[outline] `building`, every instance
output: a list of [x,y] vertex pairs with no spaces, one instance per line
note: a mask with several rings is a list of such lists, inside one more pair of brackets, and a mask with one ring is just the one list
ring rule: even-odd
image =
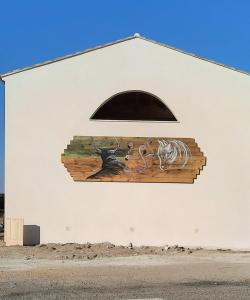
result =
[[247,133],[250,129],[249,115],[250,109],[250,78],[248,74],[147,39],[136,34],[131,37],[41,64],[4,74],[0,77],[5,83],[5,112],[6,120],[5,161],[5,194],[6,242],[11,245],[11,222],[16,220],[28,228],[38,228],[40,243],[93,242],[109,241],[117,244],[155,245],[178,244],[186,246],[195,246],[240,249],[250,249],[250,197],[248,169],[250,165],[250,143]]

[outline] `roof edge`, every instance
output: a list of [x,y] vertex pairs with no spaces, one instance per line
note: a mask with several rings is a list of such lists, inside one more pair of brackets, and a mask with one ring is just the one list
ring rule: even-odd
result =
[[90,52],[104,48],[127,41],[132,39],[139,38],[139,36],[137,36],[133,35],[135,36],[130,36],[126,38],[120,39],[113,42],[105,43],[106,44],[96,46],[92,48],[88,48],[82,51],[80,51],[67,55],[63,56],[50,60],[45,61],[41,63],[36,64],[26,67],[18,69],[13,70],[3,74],[0,74],[0,80],[4,78],[5,77],[19,73],[25,71],[39,67],[53,63],[70,58],[84,54]]
[[244,74],[250,76],[250,72],[239,69],[222,63],[215,61],[211,59],[205,58],[196,54],[177,48],[174,47],[164,43],[158,42],[154,40],[146,38],[142,36],[140,36],[140,38],[147,41],[164,47],[181,53],[186,55],[191,56],[196,58],[210,63],[215,64],[222,67]]
[[136,32],[133,36],[129,36],[129,37],[117,40],[113,42],[106,43],[92,48],[87,48],[86,50],[75,52],[75,53],[60,57],[56,58],[52,60],[48,60],[41,63],[36,64],[26,67],[18,69],[2,74],[0,74],[0,80],[4,82],[3,78],[12,75],[29,70],[57,62],[63,60],[84,54],[90,52],[104,48],[124,42],[130,40],[138,38],[166,48],[170,49],[195,58],[223,67],[228,69],[234,71],[250,76],[250,72],[246,71],[244,71],[240,69],[220,63],[216,61],[205,58],[193,53],[170,46],[164,43],[158,42],[156,41],[142,36],[137,33]]

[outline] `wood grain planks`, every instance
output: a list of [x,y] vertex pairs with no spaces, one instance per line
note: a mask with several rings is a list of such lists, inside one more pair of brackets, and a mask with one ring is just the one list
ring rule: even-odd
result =
[[[193,138],[145,137],[134,137],[82,136],[75,136],[70,142],[61,157],[61,161],[74,181],[93,181],[116,182],[144,182],[148,183],[152,182],[159,183],[193,183],[203,168],[206,164],[206,158]],[[170,169],[164,170],[160,170],[159,149],[159,141],[169,141],[176,140],[184,143],[189,149],[192,155],[182,169],[183,161],[183,153],[177,156]],[[119,174],[98,175],[100,170],[104,168],[103,156],[97,154],[97,150],[105,152],[116,149],[112,163],[120,162],[125,167],[117,173]],[[163,158],[163,167],[166,168],[170,167],[169,161]],[[142,145],[144,150],[143,155],[139,150]],[[129,149],[128,144],[133,144],[133,149]],[[125,160],[126,156],[128,156],[129,160]],[[106,161],[110,161],[110,156]],[[93,178],[88,178],[90,176]]]

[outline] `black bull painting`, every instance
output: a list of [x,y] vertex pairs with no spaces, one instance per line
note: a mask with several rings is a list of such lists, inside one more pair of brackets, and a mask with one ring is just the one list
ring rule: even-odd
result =
[[206,159],[193,138],[146,137],[116,137],[98,136],[94,137],[88,136],[75,136],[65,150],[61,157],[62,162],[70,174],[74,181],[108,181],[131,182],[152,182],[193,183],[195,179],[206,163]]

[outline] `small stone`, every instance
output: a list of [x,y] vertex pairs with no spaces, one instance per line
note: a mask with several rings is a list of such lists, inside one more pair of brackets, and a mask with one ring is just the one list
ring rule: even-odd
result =
[[198,247],[194,250],[198,250],[196,251],[201,250],[204,248]]
[[230,249],[219,248],[218,250],[217,248],[217,251],[224,252],[230,252],[232,250]]
[[90,260],[96,258],[97,256],[97,254],[92,254],[94,255],[88,255],[87,258],[88,259]]
[[75,246],[76,251],[77,250],[80,250],[84,248],[81,246]]

